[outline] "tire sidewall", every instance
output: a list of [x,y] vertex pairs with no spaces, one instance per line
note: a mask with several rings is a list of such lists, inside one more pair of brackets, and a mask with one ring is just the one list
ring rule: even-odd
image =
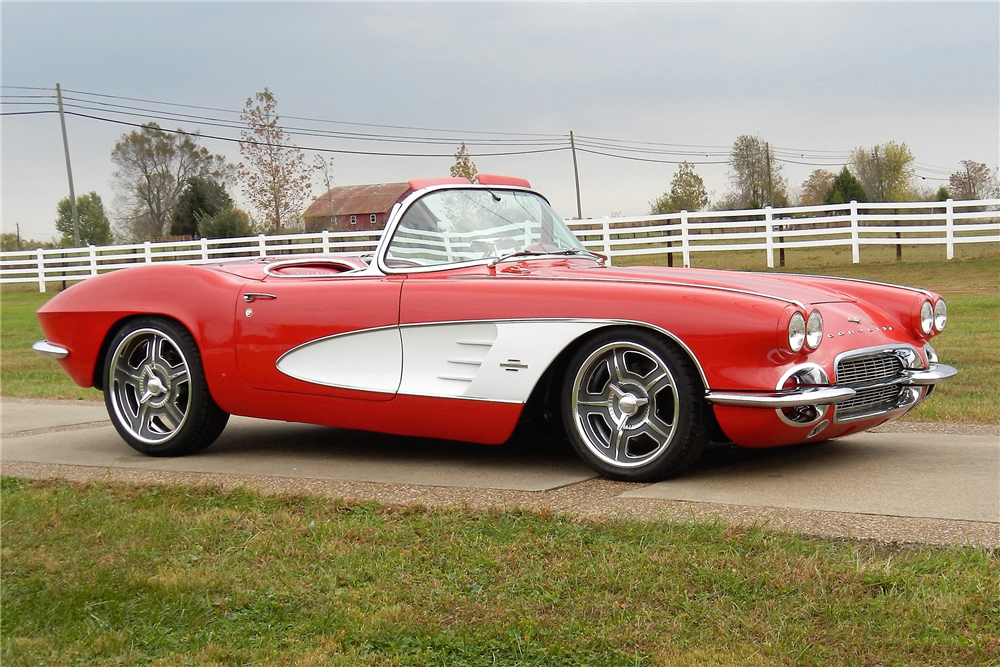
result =
[[[634,329],[611,328],[597,332],[581,344],[568,363],[563,381],[561,403],[565,431],[578,455],[594,470],[607,477],[618,480],[640,482],[658,481],[679,473],[698,457],[707,440],[704,410],[703,387],[696,369],[687,356],[672,343],[651,332]],[[616,342],[639,345],[656,354],[672,376],[680,407],[670,443],[657,457],[642,465],[628,468],[613,465],[599,457],[591,450],[578,428],[572,404],[574,382],[584,363],[596,349]]]

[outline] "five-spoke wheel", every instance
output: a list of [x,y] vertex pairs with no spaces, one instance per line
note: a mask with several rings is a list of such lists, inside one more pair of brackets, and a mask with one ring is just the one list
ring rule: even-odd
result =
[[109,347],[105,365],[105,400],[109,414],[117,430],[130,446],[145,454],[165,456],[189,454],[200,450],[212,443],[222,431],[229,416],[219,408],[209,394],[197,347],[188,332],[172,322],[155,318],[143,318],[128,322],[117,334]]
[[688,358],[668,343],[647,332],[615,329],[599,333],[584,344],[570,362],[564,384],[563,412],[568,434],[580,456],[598,471],[610,477],[632,481],[649,481],[676,474],[699,454],[707,439],[706,420],[703,415],[703,400],[699,395],[700,381]]

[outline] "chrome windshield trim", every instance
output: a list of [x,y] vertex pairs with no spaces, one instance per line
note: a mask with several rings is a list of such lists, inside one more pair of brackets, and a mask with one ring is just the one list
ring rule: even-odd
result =
[[51,343],[46,340],[42,340],[33,344],[32,348],[35,352],[54,359],[65,359],[69,354],[69,350],[60,346]]
[[434,192],[444,190],[466,190],[509,191],[526,192],[537,196],[551,206],[548,199],[536,191],[527,187],[511,185],[490,185],[446,183],[426,187],[412,192],[395,205],[388,219],[381,238],[375,252],[375,261],[371,264],[385,275],[419,273],[447,270],[482,264],[488,264],[493,258],[456,263],[444,264],[427,267],[408,267],[404,269],[394,269],[387,266],[385,262],[385,256],[394,234],[402,218],[410,206],[425,195]]
[[957,375],[958,370],[951,366],[943,364],[930,364],[928,368],[924,370],[907,370],[902,384],[916,386],[925,386],[932,385]]
[[853,389],[843,387],[828,387],[824,388],[808,388],[783,392],[766,393],[744,392],[708,392],[705,399],[711,404],[745,407],[778,408],[836,404],[853,398],[857,392]]

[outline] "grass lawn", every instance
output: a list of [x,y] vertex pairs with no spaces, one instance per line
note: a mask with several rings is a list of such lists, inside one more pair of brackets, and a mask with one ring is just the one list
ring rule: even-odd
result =
[[902,549],[818,541],[716,524],[685,525],[667,522],[576,522],[565,517],[521,512],[491,513],[352,505],[329,499],[265,496],[246,491],[28,481],[5,478],[2,482],[2,663],[7,667],[38,665],[373,665],[591,665],[754,666],[805,665],[939,666],[1000,664],[1000,564],[997,553],[974,548]]
[[[939,292],[949,301],[949,328],[933,342],[943,362],[959,367],[960,375],[937,388],[933,397],[906,416],[906,420],[1000,423],[1000,257],[948,261],[892,262],[857,265],[823,265],[822,261],[839,261],[842,256],[831,250],[826,255],[812,254],[804,266],[789,257],[789,271],[811,272],[862,278],[922,287]],[[0,393],[5,396],[100,399],[97,390],[77,388],[54,362],[31,351],[29,346],[43,336],[33,313],[52,295],[35,293],[30,286],[5,286],[0,296]],[[741,253],[728,253],[728,258],[695,256],[696,266],[734,269],[741,261]],[[754,253],[755,266],[762,264],[760,253]]]

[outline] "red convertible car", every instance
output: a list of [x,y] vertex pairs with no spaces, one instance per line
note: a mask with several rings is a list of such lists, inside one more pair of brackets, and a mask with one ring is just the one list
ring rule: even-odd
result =
[[477,185],[460,178],[414,181],[393,208],[380,244],[371,258],[328,255],[270,257],[197,266],[156,264],[105,274],[79,283],[50,300],[38,313],[46,338],[33,348],[56,359],[77,384],[102,389],[111,419],[123,439],[140,453],[169,456],[197,453],[221,434],[230,414],[490,444],[504,443],[527,415],[561,423],[579,455],[599,473],[621,480],[648,481],[679,473],[711,440],[761,448],[822,440],[869,429],[910,410],[956,370],[940,363],[929,341],[945,327],[948,309],[939,295],[923,290],[852,279],[653,267],[617,268],[585,249],[544,198],[521,179],[482,175]]

